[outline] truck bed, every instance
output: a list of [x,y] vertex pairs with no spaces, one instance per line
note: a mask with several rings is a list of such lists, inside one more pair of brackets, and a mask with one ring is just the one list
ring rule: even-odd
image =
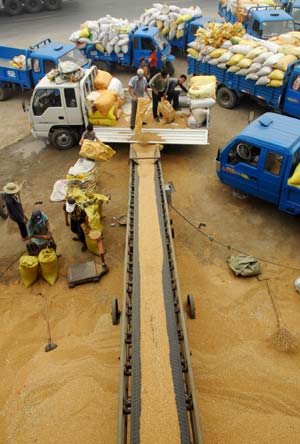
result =
[[29,88],[30,86],[28,71],[16,68],[10,66],[9,62],[12,61],[13,57],[26,54],[26,50],[24,49],[8,47],[4,46],[0,46],[0,82],[6,82],[20,85],[20,86],[25,88]]
[[252,96],[265,102],[269,106],[276,110],[279,110],[279,99],[282,93],[284,87],[278,88],[263,86],[256,86],[254,80],[246,80],[245,76],[240,76],[234,73],[229,73],[226,69],[221,69],[207,63],[202,63],[191,57],[188,57],[188,74],[205,75],[214,75],[217,79],[218,83],[236,91],[239,96],[246,95]]

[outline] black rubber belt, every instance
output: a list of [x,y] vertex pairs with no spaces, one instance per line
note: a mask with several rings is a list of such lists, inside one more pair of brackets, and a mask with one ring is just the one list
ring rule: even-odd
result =
[[136,192],[134,198],[134,236],[133,243],[134,247],[133,256],[133,280],[132,303],[132,356],[131,389],[131,409],[130,432],[130,444],[140,444],[140,425],[141,403],[141,367],[140,344],[140,275],[139,252],[139,248],[138,239],[139,235],[138,230],[138,201],[139,179],[136,166],[134,176],[135,184],[135,188]]
[[160,195],[161,187],[160,181],[158,173],[159,164],[156,164],[155,173],[155,182],[158,213],[162,240],[163,254],[163,260],[162,279],[164,294],[164,298],[170,353],[170,361],[172,372],[178,418],[179,423],[181,440],[180,444],[190,444],[191,440],[190,439],[189,427],[187,414],[185,394],[183,378],[180,351],[175,312],[171,278],[168,256],[167,243],[161,193]]

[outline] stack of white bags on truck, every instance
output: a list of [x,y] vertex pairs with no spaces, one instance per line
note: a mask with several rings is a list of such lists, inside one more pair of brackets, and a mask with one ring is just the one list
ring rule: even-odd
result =
[[257,39],[247,35],[241,37],[237,35],[230,35],[229,26],[233,29],[238,27],[238,22],[234,25],[227,24],[223,25],[215,23],[208,28],[199,28],[196,34],[196,40],[190,43],[188,51],[189,57],[193,57],[200,61],[228,71],[244,77],[248,80],[254,80],[257,86],[280,87],[282,86],[285,73],[289,65],[300,58],[300,32],[293,31],[270,39],[267,41]]
[[88,20],[81,25],[79,30],[72,33],[69,39],[80,48],[84,48],[89,44],[95,44],[96,48],[101,52],[105,52],[109,54],[113,52],[120,54],[127,54],[128,50],[129,40],[128,34],[136,27],[136,23],[130,22],[126,19],[115,18],[107,15],[95,21]]
[[189,100],[189,107],[191,111],[191,114],[188,118],[188,126],[191,128],[198,128],[205,124],[209,118],[209,109],[216,104],[216,76],[194,76],[190,79],[189,84],[188,94]]
[[248,14],[249,9],[258,6],[270,6],[275,7],[275,2],[272,0],[221,0],[221,3],[223,7],[225,7],[233,14],[237,17],[239,21],[243,22],[247,16]]
[[199,6],[183,7],[158,3],[154,3],[152,8],[146,10],[140,17],[139,22],[144,25],[158,27],[169,40],[180,39],[184,34],[185,23],[190,21],[194,18],[202,15],[201,9]]

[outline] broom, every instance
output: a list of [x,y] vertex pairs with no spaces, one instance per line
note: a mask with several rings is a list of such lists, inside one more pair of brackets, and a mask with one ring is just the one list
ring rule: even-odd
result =
[[286,328],[282,319],[280,311],[275,297],[272,292],[267,278],[266,280],[267,288],[274,308],[277,319],[277,331],[270,337],[270,341],[273,346],[279,351],[290,353],[297,353],[300,349],[300,345],[298,339]]

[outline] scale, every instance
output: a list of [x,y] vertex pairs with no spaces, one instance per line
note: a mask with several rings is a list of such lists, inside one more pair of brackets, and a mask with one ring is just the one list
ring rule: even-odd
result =
[[108,268],[106,264],[102,264],[100,271],[98,265],[93,261],[86,261],[88,262],[76,263],[72,264],[68,266],[67,272],[67,276],[68,284],[69,288],[73,288],[78,285],[94,282],[99,282],[100,278],[104,275],[108,273]]

